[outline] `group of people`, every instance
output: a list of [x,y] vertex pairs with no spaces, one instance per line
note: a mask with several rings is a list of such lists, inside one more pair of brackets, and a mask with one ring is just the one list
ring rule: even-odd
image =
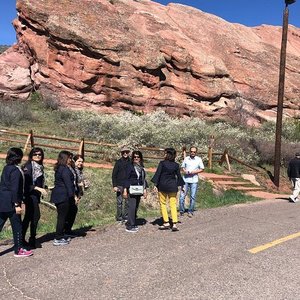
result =
[[[164,160],[160,161],[155,173],[151,180],[155,185],[154,189],[158,194],[163,224],[158,228],[161,230],[167,230],[178,231],[177,196],[179,186],[180,188],[180,194],[179,207],[180,215],[183,216],[186,211],[185,206],[185,199],[188,191],[190,195],[190,204],[187,212],[189,217],[192,217],[195,209],[196,194],[198,185],[198,174],[204,170],[203,160],[197,155],[197,147],[191,146],[189,155],[183,161],[181,167],[175,160],[177,151],[173,148],[166,148],[164,151]],[[143,154],[139,151],[133,151],[130,158],[130,149],[124,146],[121,150],[121,158],[115,162],[112,174],[112,183],[114,192],[116,192],[117,206],[116,220],[125,224],[125,231],[135,233],[139,230],[136,221],[138,207],[142,196],[147,197],[147,192],[148,184],[146,180],[146,174],[143,162]],[[170,223],[167,207],[167,201],[169,201],[172,221]],[[183,177],[181,174],[182,169]]]
[[[167,230],[178,231],[177,197],[178,189],[180,187],[179,204],[179,213],[182,217],[187,210],[188,217],[192,217],[194,213],[197,189],[198,187],[198,174],[204,170],[204,165],[202,159],[197,154],[197,147],[193,146],[189,150],[189,155],[184,158],[180,168],[179,164],[175,162],[176,152],[174,148],[166,148],[164,151],[164,160],[160,161],[154,175],[151,180],[155,184],[154,191],[158,192],[158,195],[163,223],[159,228],[161,230]],[[125,231],[135,233],[139,230],[136,221],[138,207],[142,196],[147,197],[147,190],[148,186],[143,161],[143,157],[141,151],[133,151],[130,159],[130,149],[124,146],[121,150],[121,158],[115,162],[112,174],[112,183],[114,192],[116,192],[117,206],[116,220],[125,224]],[[298,197],[300,193],[300,154],[299,151],[289,163],[287,171],[288,175],[293,187],[293,192],[289,199],[292,202],[299,202]],[[185,210],[185,199],[189,191],[190,201],[189,208]],[[170,222],[167,207],[167,201],[169,201],[172,222]]]
[[[33,254],[32,250],[37,247],[36,235],[38,223],[41,215],[39,206],[41,197],[47,195],[49,189],[45,184],[45,176],[43,163],[45,154],[41,148],[35,147],[30,151],[27,161],[22,166],[23,152],[20,148],[12,148],[7,151],[6,164],[2,172],[0,184],[0,233],[5,223],[9,218],[12,227],[14,242],[14,257],[27,257]],[[197,154],[197,147],[191,146],[189,155],[185,157],[180,167],[175,160],[177,151],[173,148],[165,148],[164,153],[164,159],[160,161],[154,175],[151,180],[154,184],[154,189],[158,195],[163,223],[158,229],[165,230],[178,231],[177,194],[180,187],[179,206],[179,213],[182,217],[186,212],[189,217],[193,216],[195,208],[196,195],[198,184],[198,174],[205,170],[202,160]],[[68,151],[61,151],[58,155],[57,161],[54,167],[55,173],[54,184],[51,195],[51,201],[57,207],[57,219],[55,237],[52,244],[56,246],[69,244],[70,239],[76,235],[71,231],[78,211],[78,205],[85,189],[89,185],[82,173],[84,160],[81,155],[74,155]],[[137,219],[137,213],[142,195],[146,199],[148,186],[142,152],[137,150],[131,152],[128,147],[122,147],[121,152],[121,158],[116,161],[112,174],[112,181],[113,189],[116,194],[117,204],[116,220],[125,224],[125,231],[133,233],[138,232]],[[288,168],[288,176],[293,185],[293,192],[289,199],[293,202],[297,202],[300,191],[300,153],[296,153],[295,158],[290,161]],[[188,192],[190,197],[189,209],[185,210],[185,199]],[[22,221],[21,215],[23,203],[25,207],[25,214]],[[30,236],[26,242],[26,234],[30,226]],[[171,219],[170,221],[167,206],[169,200]]]
[[[32,148],[25,164],[21,165],[23,157],[23,151],[19,148],[12,147],[8,150],[6,158],[6,164],[2,172],[0,184],[0,232],[3,228],[5,222],[9,219],[12,227],[14,242],[14,257],[27,257],[32,255],[33,251],[37,246],[36,236],[38,223],[41,215],[39,205],[42,196],[46,196],[48,192],[48,188],[45,184],[45,176],[43,163],[44,159],[44,152],[41,148],[37,147]],[[57,209],[57,220],[55,236],[53,243],[54,246],[67,245],[74,234],[71,230],[75,220],[78,209],[77,206],[83,194],[83,190],[89,186],[84,179],[82,171],[84,161],[82,155],[74,155],[68,151],[61,151],[58,156],[57,161],[54,167],[55,172],[54,187],[52,188],[51,200],[55,205]],[[25,206],[25,213],[23,221],[21,217],[23,203]],[[30,237],[26,242],[26,233],[30,226]]]

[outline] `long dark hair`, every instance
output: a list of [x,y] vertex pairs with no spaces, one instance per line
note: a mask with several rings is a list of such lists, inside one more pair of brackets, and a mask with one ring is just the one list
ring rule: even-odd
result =
[[140,157],[140,164],[143,168],[144,166],[144,161],[142,153],[138,150],[134,150],[132,153],[131,159],[132,165],[134,162],[134,156],[137,155]]
[[60,165],[68,166],[67,165],[68,160],[70,157],[73,158],[73,154],[71,152],[64,150],[62,151],[58,154],[58,156],[57,161],[55,165],[54,166],[54,170],[56,171]]
[[165,151],[165,160],[174,161],[175,161],[176,155],[176,150],[173,148],[167,148],[163,151]]
[[76,154],[73,158],[74,162],[76,162],[80,157],[84,162],[84,159],[82,155],[78,154]]
[[82,155],[78,154],[76,154],[73,158],[74,165],[73,168],[78,168],[79,170],[83,170],[83,163],[81,167],[81,168],[76,167],[76,162],[78,159],[82,159],[82,162],[84,162],[84,159]]
[[32,148],[28,156],[28,161],[30,161],[31,162],[34,155],[35,154],[40,152],[41,154],[41,158],[40,162],[37,162],[41,165],[43,165],[44,156],[44,152],[42,148],[37,147],[33,147],[35,148]]
[[9,165],[15,165],[19,164],[22,160],[23,156],[23,152],[21,148],[13,147],[8,150],[6,158],[6,164]]

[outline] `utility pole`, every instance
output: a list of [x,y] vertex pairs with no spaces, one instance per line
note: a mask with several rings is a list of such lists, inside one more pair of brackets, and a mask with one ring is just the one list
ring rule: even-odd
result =
[[282,37],[281,47],[279,79],[278,96],[277,112],[276,125],[275,144],[274,165],[274,183],[279,189],[280,181],[280,173],[281,151],[281,146],[282,124],[283,107],[284,95],[285,76],[286,60],[286,48],[287,44],[288,22],[289,12],[288,5],[293,4],[297,0],[285,0],[285,7],[283,16]]

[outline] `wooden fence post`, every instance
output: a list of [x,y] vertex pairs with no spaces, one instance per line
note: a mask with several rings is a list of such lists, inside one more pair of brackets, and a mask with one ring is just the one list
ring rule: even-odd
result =
[[31,148],[35,147],[34,146],[34,143],[33,130],[30,130],[30,138]]
[[79,146],[78,154],[82,156],[83,160],[84,158],[84,138],[82,138],[82,139]]
[[231,167],[229,159],[229,157],[228,153],[225,154],[225,158],[227,165],[228,171],[231,172]]
[[228,154],[228,150],[227,148],[225,149],[220,161],[220,165],[224,164],[222,163],[225,162],[226,162],[228,170],[231,172],[231,167]]
[[24,155],[25,154],[27,150],[28,145],[31,140],[31,130],[27,137],[23,150]]
[[211,146],[209,146],[208,149],[208,168],[211,169],[212,169],[212,153],[213,151]]

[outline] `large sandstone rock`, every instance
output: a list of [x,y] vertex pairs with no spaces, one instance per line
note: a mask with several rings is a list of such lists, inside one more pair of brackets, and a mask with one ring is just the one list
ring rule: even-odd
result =
[[25,54],[23,54],[21,49],[19,49],[17,45],[15,45],[4,52],[0,57],[0,97],[6,100],[15,99],[19,99],[26,100],[28,97],[33,87],[33,84],[30,75],[30,64]]
[[[229,23],[215,16],[187,6],[176,4],[165,6],[146,0],[17,0],[18,17],[14,22],[18,38],[18,54],[21,50],[27,54],[32,83],[28,81],[28,90],[32,86],[39,89],[43,95],[58,100],[62,105],[77,109],[82,108],[111,113],[126,110],[148,112],[161,108],[174,115],[198,116],[223,118],[228,117],[245,117],[252,124],[263,119],[273,119],[276,113],[279,61],[281,38],[281,27],[263,26],[251,28],[242,25]],[[284,111],[285,115],[294,117],[299,116],[300,54],[300,29],[290,26],[289,33]],[[2,82],[0,90],[7,96],[11,90]]]

